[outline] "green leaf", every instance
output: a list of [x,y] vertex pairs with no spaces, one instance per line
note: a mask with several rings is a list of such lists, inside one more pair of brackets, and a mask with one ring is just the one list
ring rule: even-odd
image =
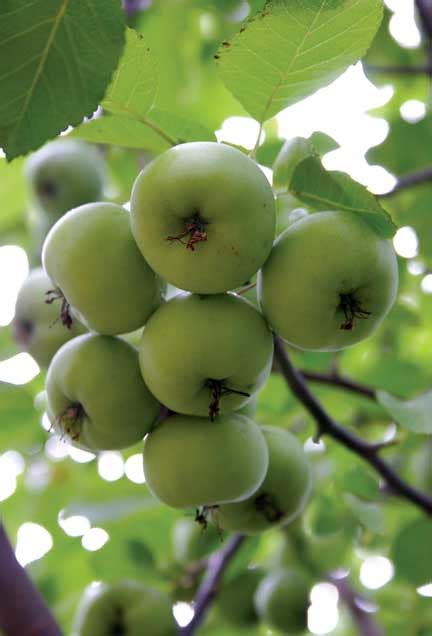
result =
[[377,392],[377,398],[380,403],[401,426],[416,433],[432,433],[432,391],[429,391],[411,400],[405,401],[399,399],[385,391],[381,390]]
[[379,483],[374,475],[362,466],[357,466],[350,469],[346,472],[342,474],[339,480],[339,484],[342,489],[349,491],[358,497],[369,500],[373,500],[377,498],[379,494]]
[[[71,136],[80,138],[90,142],[143,149],[150,152],[159,153],[167,149],[172,145],[169,140],[171,138],[175,141],[215,141],[215,135],[205,127],[198,123],[159,109],[152,109],[141,122],[122,115],[107,115],[96,118],[87,123],[81,125],[72,132]],[[159,131],[163,131],[161,136]]]
[[345,502],[353,514],[363,526],[377,534],[384,534],[385,532],[384,515],[381,507],[374,503],[366,502],[353,495],[348,494],[344,496]]
[[394,562],[397,574],[411,583],[418,586],[431,582],[432,578],[432,552],[430,543],[432,534],[432,520],[422,518],[408,524],[402,528],[396,537],[392,547],[392,558]]
[[382,207],[375,196],[363,186],[344,173],[333,171],[329,172],[325,170],[318,158],[310,157],[301,162],[296,168],[290,183],[290,191],[297,198],[318,211],[333,210],[342,210],[360,213],[364,218],[382,238],[391,238],[397,229],[388,213]]
[[70,125],[75,125],[95,110],[103,96],[124,46],[124,19],[120,2],[100,0],[35,0],[29,5],[28,0],[3,0],[0,9],[0,92],[2,99],[0,106],[0,142],[9,160],[35,149]]
[[139,119],[145,115],[154,103],[158,87],[158,74],[155,62],[149,48],[142,35],[131,29],[126,30],[126,45],[118,67],[101,105],[108,111],[129,116],[135,119]]
[[348,67],[364,55],[372,40],[382,19],[383,7],[382,0],[269,0],[262,11],[245,23],[239,33],[230,41],[223,42],[216,56],[221,76],[227,87],[253,117],[262,123],[286,107],[313,93],[319,88],[330,83]]

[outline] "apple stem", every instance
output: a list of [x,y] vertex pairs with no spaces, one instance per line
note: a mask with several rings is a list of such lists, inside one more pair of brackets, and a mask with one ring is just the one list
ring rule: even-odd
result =
[[250,394],[246,392],[225,386],[223,380],[215,380],[211,379],[207,381],[207,386],[209,387],[212,400],[209,406],[209,416],[212,422],[220,411],[220,399],[226,395],[233,394],[250,397]]
[[[186,249],[193,251],[195,250],[195,244],[207,241],[207,232],[205,228],[207,224],[200,216],[197,212],[191,218],[186,220],[186,225],[183,231],[177,235],[168,236],[167,239],[170,242],[178,241],[179,242],[186,245]],[[182,239],[188,236],[189,237],[186,244]]]
[[350,331],[354,328],[354,319],[367,319],[371,314],[371,312],[364,310],[351,292],[347,294],[340,294],[340,303],[338,309],[342,309],[346,320],[340,324],[340,329]]
[[254,499],[254,503],[255,507],[258,512],[262,513],[266,520],[270,523],[276,523],[282,519],[284,515],[283,511],[279,508],[273,496],[267,493],[263,493]]
[[72,441],[78,441],[80,436],[82,426],[81,423],[86,414],[82,404],[78,403],[74,403],[69,405],[63,413],[58,418],[58,422],[61,430],[70,437]]
[[70,304],[66,299],[63,293],[59,288],[55,288],[46,292],[47,297],[45,301],[47,304],[51,304],[55,301],[61,299],[61,305],[60,318],[63,325],[69,330],[72,326],[72,317],[70,311]]

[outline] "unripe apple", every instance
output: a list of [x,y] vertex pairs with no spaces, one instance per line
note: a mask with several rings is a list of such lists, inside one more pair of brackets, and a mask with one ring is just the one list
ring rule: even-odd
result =
[[332,351],[345,348],[359,342],[374,332],[392,307],[397,293],[398,279],[397,261],[391,242],[380,238],[377,234],[359,214],[343,211],[331,211],[311,214],[290,226],[277,240],[273,249],[258,278],[258,295],[263,312],[274,331],[290,344],[304,350]]
[[310,585],[308,580],[299,570],[289,569],[280,569],[271,573],[260,582],[255,594],[255,604],[256,610],[261,619],[272,629],[278,630],[284,634],[289,635],[301,634],[307,629],[307,612],[309,604],[309,591]]
[[263,385],[271,369],[274,341],[262,315],[246,300],[233,294],[209,295],[180,294],[161,306],[153,315],[145,327],[140,347],[140,365],[145,382],[158,400],[174,412],[192,415],[212,416],[233,411],[245,405],[253,394]]
[[224,620],[233,625],[246,628],[251,627],[258,622],[258,616],[255,608],[254,599],[255,592],[260,582],[266,574],[262,568],[248,568],[223,585],[221,590],[217,598],[217,608],[221,616]]
[[133,234],[144,256],[152,268],[167,281],[184,290],[207,294],[220,293],[241,286],[255,274],[269,256],[275,232],[275,209],[273,193],[267,179],[256,163],[238,150],[226,145],[212,142],[195,142],[182,144],[168,150],[151,162],[136,179],[131,196],[131,214]]
[[171,603],[168,597],[160,591],[133,580],[124,580],[114,584],[94,583],[87,587],[80,602],[75,619],[72,636],[175,636],[177,630],[172,612]]
[[241,500],[251,496],[263,481],[268,466],[268,450],[263,436],[257,424],[251,419],[235,414],[219,416],[214,422],[207,418],[176,415],[166,418],[144,441],[144,472],[147,484],[153,494],[161,501],[171,507],[180,508],[197,507]]
[[104,162],[100,153],[93,147],[79,140],[63,139],[49,143],[31,155],[26,164],[25,170],[34,203],[43,210],[52,223],[69,210],[86,203],[99,200],[103,197],[105,174]]
[[15,308],[15,316],[12,323],[14,338],[20,349],[29,353],[41,367],[47,366],[56,352],[65,342],[86,331],[85,327],[77,320],[73,320],[72,328],[68,330],[58,317],[58,308],[46,302],[48,298],[47,293],[53,289],[53,284],[42,268],[38,268],[31,270],[18,292]]
[[[45,241],[42,256],[44,268],[58,289],[57,294],[78,313],[84,324],[98,333],[111,335],[131,332],[143,325],[162,300],[162,284],[143,258],[135,243],[130,230],[129,213],[120,206],[109,203],[91,203],[71,210],[58,221],[50,231]],[[65,321],[69,318],[66,311]]]
[[252,497],[237,503],[230,503],[218,506],[211,512],[216,524],[223,530],[238,532],[245,534],[254,534],[289,523],[301,513],[309,497],[311,486],[311,472],[307,458],[301,445],[293,435],[285,430],[273,427],[261,427],[269,450],[269,461],[266,476],[260,487],[253,493]]
[[48,407],[47,411],[54,428],[76,445],[92,450],[122,449],[140,441],[151,430],[157,419],[160,411],[160,405],[146,387],[139,370],[138,355],[134,347],[119,338],[89,334],[78,337],[65,344],[54,357],[48,369],[46,384]]

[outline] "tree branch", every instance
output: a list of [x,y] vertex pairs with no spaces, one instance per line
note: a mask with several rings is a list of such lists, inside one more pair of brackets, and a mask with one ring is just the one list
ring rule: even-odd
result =
[[195,612],[193,618],[189,624],[179,630],[180,636],[192,636],[203,621],[213,601],[217,594],[217,589],[220,582],[227,567],[244,542],[246,537],[242,535],[234,535],[222,548],[209,557],[206,575],[198,590],[194,603]]
[[39,593],[36,589],[25,571],[17,561],[11,545],[2,524],[0,524],[0,629],[5,636],[61,636],[61,631]]
[[429,166],[413,173],[409,173],[398,178],[396,183],[392,190],[378,196],[381,198],[389,197],[405,189],[419,185],[430,181],[432,184],[432,166]]
[[362,600],[360,597],[351,586],[347,578],[347,577],[340,578],[330,574],[329,580],[334,584],[338,591],[341,599],[348,609],[360,636],[383,636],[383,632],[373,619],[369,613],[362,609],[359,604]]
[[420,75],[418,74],[432,75],[432,66],[428,64],[414,65],[377,65],[364,63],[365,70],[370,72],[379,74],[402,75]]
[[375,391],[370,387],[356,382],[337,373],[332,372],[330,373],[326,373],[304,370],[300,370],[299,373],[308,381],[334,386],[355,393],[372,400],[376,399]]
[[369,463],[383,478],[393,493],[410,501],[428,514],[432,514],[432,498],[406,483],[388,463],[380,457],[379,452],[383,445],[368,443],[349,430],[345,428],[332,419],[308,388],[301,373],[293,367],[280,338],[275,335],[275,357],[288,384],[293,393],[317,422],[319,436],[325,434],[336,440]]

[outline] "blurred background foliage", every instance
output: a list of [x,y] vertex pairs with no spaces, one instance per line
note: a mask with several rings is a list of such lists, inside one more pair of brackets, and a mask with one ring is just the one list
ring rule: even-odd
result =
[[[140,467],[140,445],[122,453],[102,453],[97,457],[70,449],[62,439],[47,434],[45,421],[34,400],[43,387],[45,373],[20,354],[11,336],[9,310],[20,282],[13,272],[20,257],[9,246],[24,248],[32,265],[38,264],[29,230],[29,198],[21,158],[9,163],[0,158],[0,303],[4,308],[0,330],[0,513],[21,561],[28,569],[67,633],[80,594],[89,581],[132,577],[151,582],[171,592],[179,620],[185,620],[191,589],[184,582],[188,564],[176,557],[172,529],[178,520],[193,519],[194,511],[179,513],[158,504],[147,491]],[[367,611],[376,611],[376,620],[390,636],[428,636],[432,623],[432,522],[425,520],[416,508],[383,490],[376,475],[359,459],[329,439],[313,444],[314,426],[276,371],[258,397],[256,421],[292,430],[305,443],[315,474],[314,493],[303,520],[283,532],[270,532],[249,542],[227,571],[227,582],[249,564],[301,563],[313,573],[316,584],[309,624],[311,633],[355,634],[349,615],[328,581],[329,572],[342,567],[365,599]],[[427,64],[426,49],[411,0],[388,0],[382,26],[363,64],[350,69],[333,86],[290,108],[265,124],[265,139],[258,150],[258,161],[270,168],[288,130],[291,136],[327,133],[314,138],[327,166],[345,170],[379,195],[390,189],[396,178],[431,165],[432,120],[430,114],[430,78],[426,74],[385,72],[384,67]],[[427,183],[381,199],[399,229],[393,242],[399,255],[400,291],[397,303],[377,334],[363,343],[336,355],[291,351],[294,364],[305,371],[338,372],[375,389],[384,390],[401,399],[413,399],[432,388],[432,264],[431,185]],[[253,145],[258,128],[222,83],[213,60],[220,43],[233,35],[250,12],[261,8],[263,1],[215,0],[156,0],[130,18],[130,26],[143,34],[159,63],[160,85],[155,107],[162,123],[165,111],[172,111],[201,130],[203,138],[217,137],[240,146]],[[334,387],[314,384],[313,390],[334,418],[366,439],[377,441],[395,436],[397,443],[385,451],[386,457],[409,482],[432,494],[432,410],[426,411],[426,429],[422,435],[396,423],[378,402]],[[106,144],[98,146],[108,166],[106,197],[124,203],[139,169],[167,145],[156,136],[142,149]],[[221,624],[215,608],[202,634],[228,636],[253,633]],[[371,96],[356,110],[348,96],[351,90]],[[372,131],[365,149],[362,129],[352,131],[358,122]],[[342,107],[351,130],[346,135],[339,114]],[[72,133],[91,140],[84,127]],[[293,198],[287,202],[289,211],[299,205]],[[322,109],[333,110],[334,117],[323,117]]]

